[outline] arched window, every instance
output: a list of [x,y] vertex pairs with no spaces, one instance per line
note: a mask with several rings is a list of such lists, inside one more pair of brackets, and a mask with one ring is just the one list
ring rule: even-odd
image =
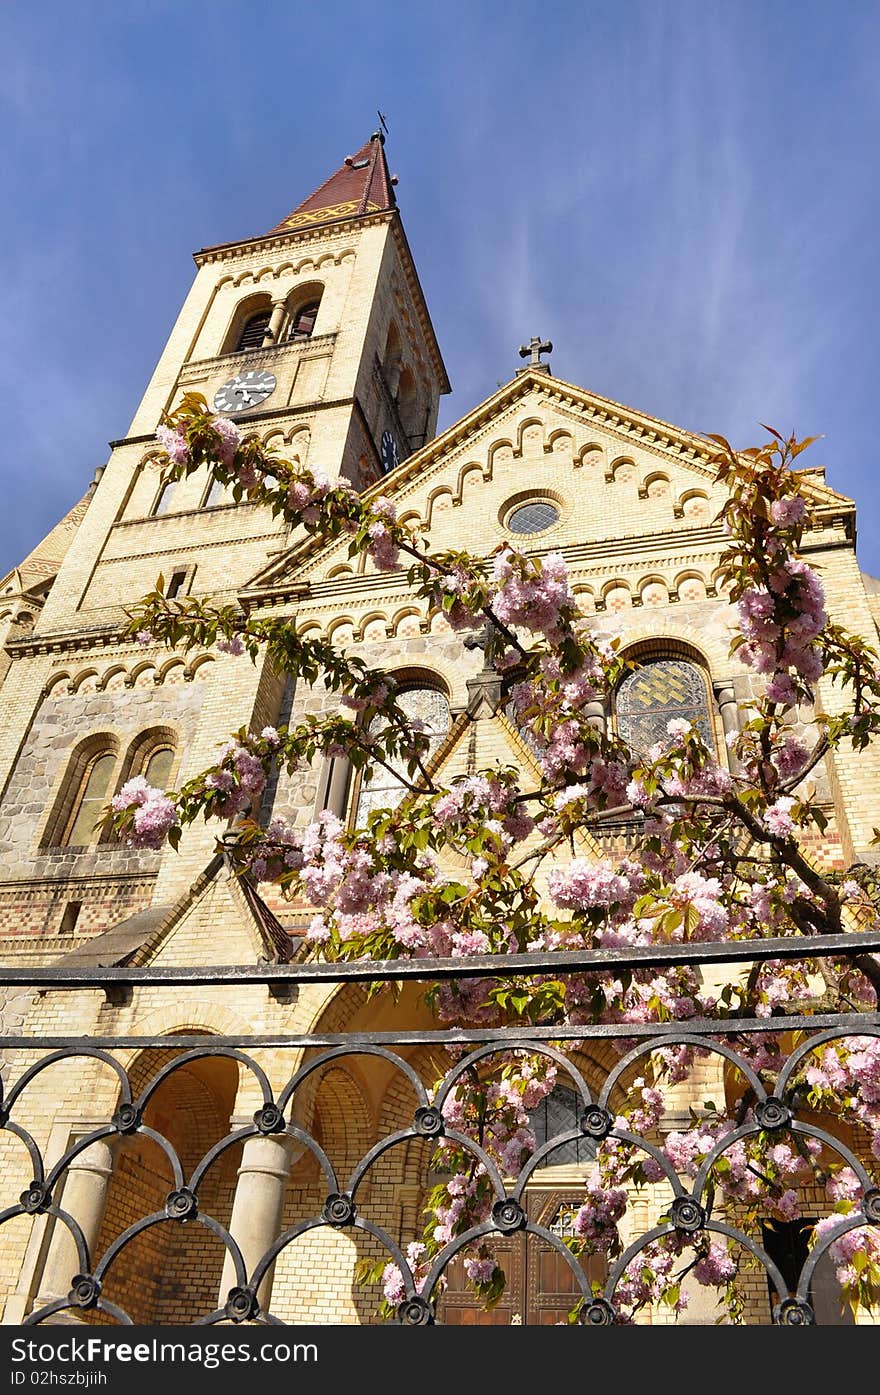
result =
[[223,483],[213,478],[204,496],[201,505],[202,508],[214,507],[222,503],[224,499],[225,487]]
[[[413,685],[405,688],[397,693],[397,701],[409,718],[416,719],[423,724],[420,729],[429,739],[428,758],[436,750],[449,728],[450,720],[449,704],[446,695],[439,688]],[[361,780],[356,802],[355,823],[362,826],[370,810],[377,808],[394,808],[406,794],[406,788],[399,776],[382,766],[375,766],[371,778]],[[382,716],[377,716],[371,724],[370,731],[381,729],[384,724]],[[396,764],[402,776],[406,777],[405,761]]]
[[118,779],[118,787],[137,776],[143,776],[151,786],[162,789],[168,788],[177,748],[177,741],[173,728],[157,727],[139,733],[129,745]]
[[667,739],[667,724],[675,718],[690,721],[697,729],[710,750],[714,748],[713,726],[707,686],[703,672],[694,664],[683,659],[670,657],[646,661],[622,680],[617,691],[615,708],[618,734],[637,751],[645,751],[656,742]]
[[424,423],[420,418],[420,407],[417,381],[411,369],[405,367],[401,372],[397,388],[396,403],[399,417],[404,430],[411,444],[414,438],[424,439]]
[[[169,787],[177,749],[176,736],[171,728],[159,727],[139,733],[130,744],[121,765],[115,784],[115,792],[119,791],[128,781],[141,775],[151,787],[164,790]],[[118,840],[111,829],[103,835],[102,841],[112,843]]]
[[382,369],[387,387],[392,396],[396,398],[397,391],[402,365],[402,352],[400,335],[396,323],[392,321],[388,331],[382,365]]
[[163,790],[167,788],[174,759],[174,749],[170,745],[152,749],[143,764],[141,772],[149,785]]
[[[551,1139],[579,1128],[580,1108],[578,1096],[571,1089],[558,1084],[535,1109],[529,1111],[529,1124],[535,1136],[537,1150]],[[596,1143],[591,1139],[580,1135],[551,1152],[541,1166],[552,1167],[567,1164],[588,1164],[596,1158]]]
[[172,480],[165,483],[157,496],[151,511],[151,516],[157,517],[169,512],[176,487],[176,481]]
[[262,347],[263,343],[271,318],[271,308],[253,313],[245,322],[242,328],[235,351],[242,351]]
[[319,308],[319,300],[314,299],[298,308],[294,313],[291,320],[288,338],[292,340],[307,340],[312,336]]
[[112,778],[116,764],[116,756],[112,751],[104,750],[93,754],[83,768],[76,786],[73,790],[69,814],[56,845],[61,846],[88,846],[95,833],[95,826],[104,806],[109,802]]

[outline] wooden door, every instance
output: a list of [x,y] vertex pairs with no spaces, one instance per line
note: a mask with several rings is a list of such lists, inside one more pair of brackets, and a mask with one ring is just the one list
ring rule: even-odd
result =
[[[519,1232],[511,1236],[493,1237],[492,1247],[497,1261],[506,1273],[507,1283],[501,1303],[487,1312],[467,1287],[462,1260],[457,1259],[447,1268],[448,1286],[438,1306],[438,1320],[447,1325],[552,1325],[564,1323],[581,1295],[575,1276],[565,1260],[554,1247],[540,1237]],[[528,1218],[563,1237],[572,1234],[573,1220],[581,1200],[575,1192],[534,1188],[526,1195]],[[604,1281],[606,1273],[605,1261],[599,1257],[584,1260],[589,1278]]]

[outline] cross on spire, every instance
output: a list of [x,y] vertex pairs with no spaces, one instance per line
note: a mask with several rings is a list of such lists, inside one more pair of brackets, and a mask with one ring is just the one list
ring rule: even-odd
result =
[[519,355],[523,358],[529,358],[529,367],[539,367],[546,370],[547,365],[541,362],[540,354],[553,352],[553,344],[549,341],[542,341],[539,336],[533,336],[527,345],[519,347]]

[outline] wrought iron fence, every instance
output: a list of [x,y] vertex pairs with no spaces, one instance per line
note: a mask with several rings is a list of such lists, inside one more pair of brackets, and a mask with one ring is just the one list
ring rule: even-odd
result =
[[[285,1325],[284,1311],[274,1311],[270,1285],[274,1268],[301,1237],[320,1228],[371,1239],[372,1250],[399,1268],[403,1292],[394,1320],[417,1327],[444,1320],[443,1285],[463,1252],[482,1242],[508,1244],[513,1236],[533,1236],[563,1269],[578,1322],[592,1327],[619,1321],[618,1289],[642,1253],[666,1237],[698,1246],[714,1236],[736,1243],[768,1283],[773,1323],[810,1326],[817,1320],[810,1295],[818,1267],[836,1242],[857,1228],[880,1226],[880,1189],[864,1155],[806,1108],[801,1074],[816,1050],[841,1039],[880,1037],[880,1013],[854,1012],[654,1023],[261,1035],[236,1038],[194,1035],[89,1037],[7,1036],[3,1042],[7,1077],[0,1102],[0,1127],[27,1151],[34,1177],[19,1197],[0,1197],[0,1227],[22,1216],[47,1217],[77,1257],[68,1291],[34,1303],[23,1321],[30,1325],[63,1320],[130,1322],[135,1320],[113,1293],[112,1277],[126,1249],[157,1227],[202,1226],[221,1244],[230,1283],[216,1304],[190,1320],[203,1324],[253,1322]],[[826,1154],[848,1165],[858,1182],[858,1208],[837,1220],[808,1251],[797,1274],[785,1273],[762,1237],[716,1206],[716,1171],[732,1147],[758,1137],[815,1142]],[[666,1192],[661,1214],[607,1263],[602,1279],[571,1250],[569,1226],[554,1226],[529,1211],[528,1192],[542,1168],[586,1143],[589,1153],[612,1139],[652,1162]],[[749,1109],[706,1155],[695,1178],[679,1176],[655,1135],[643,1136],[622,1125],[618,1104],[640,1063],[661,1048],[681,1045],[712,1054],[748,1091]],[[456,1143],[483,1172],[495,1198],[485,1219],[444,1243],[418,1280],[406,1255],[407,1238],[370,1215],[369,1182],[378,1163],[395,1148],[412,1141]],[[0,984],[65,992],[254,984],[269,986],[454,980],[499,975],[497,957],[468,959],[186,968],[3,969]],[[541,1140],[515,1177],[505,1176],[481,1140],[451,1126],[444,1109],[460,1082],[510,1051],[546,1057],[564,1074],[573,1110],[569,1125]],[[319,1209],[276,1231],[258,1255],[249,1254],[230,1219],[212,1214],[206,1184],[213,1170],[251,1139],[286,1139],[311,1155],[323,1180]],[[414,1103],[411,1115],[370,1143],[344,1172],[308,1123],[297,1119],[297,1103],[329,1064],[356,1056],[375,1058],[406,1083]],[[145,1138],[164,1156],[173,1184],[159,1207],[147,1208],[93,1254],[97,1238],[65,1204],[63,1185],[77,1159],[98,1143]],[[853,956],[880,951],[880,933],[724,944],[652,946],[641,950],[512,955],[503,962],[504,976],[634,969],[661,965]],[[249,1125],[232,1128],[196,1158],[181,1158],[180,1145],[150,1121],[150,1106],[173,1075],[198,1061],[231,1061],[248,1076],[261,1101]],[[62,1061],[81,1061],[84,1073],[97,1065],[114,1073],[117,1095],[112,1117],[78,1137],[50,1165],[45,1159],[45,1137],[28,1120],[28,1105],[51,1067]],[[743,1053],[743,1040],[771,1032],[788,1051],[771,1085]],[[135,1084],[120,1058],[134,1052],[170,1052],[170,1059]],[[427,1046],[447,1057],[441,1080],[425,1080],[410,1060],[413,1048]],[[582,1052],[595,1042],[618,1043],[618,1057],[597,1076],[595,1062],[585,1071]],[[273,1084],[259,1057],[269,1050],[290,1063],[285,1080]]]

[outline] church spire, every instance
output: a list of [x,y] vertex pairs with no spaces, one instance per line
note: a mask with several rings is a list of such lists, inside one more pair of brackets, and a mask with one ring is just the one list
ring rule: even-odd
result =
[[393,185],[384,152],[384,135],[378,130],[355,154],[346,157],[342,165],[279,224],[270,231],[270,235],[388,210],[396,206]]

